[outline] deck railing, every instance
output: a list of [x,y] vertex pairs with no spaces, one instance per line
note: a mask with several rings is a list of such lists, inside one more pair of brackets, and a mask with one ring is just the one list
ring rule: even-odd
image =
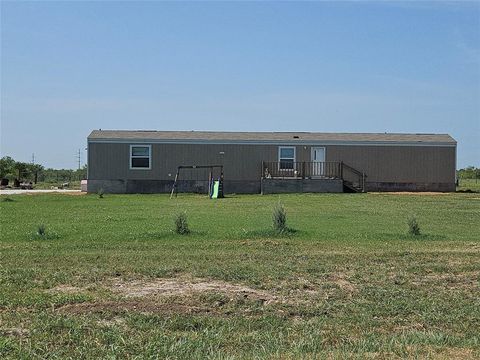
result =
[[341,162],[304,162],[283,161],[279,162],[263,162],[262,167],[262,178],[277,178],[281,179],[290,178],[301,178],[305,179],[312,178],[341,178],[342,167]]
[[262,162],[262,172],[261,177],[265,179],[271,178],[276,179],[341,179],[346,184],[362,191],[365,191],[365,184],[366,174],[340,161],[310,162],[281,161],[279,162]]

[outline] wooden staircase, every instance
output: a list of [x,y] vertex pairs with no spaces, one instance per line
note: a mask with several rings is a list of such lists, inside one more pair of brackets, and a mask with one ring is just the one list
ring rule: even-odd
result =
[[360,184],[356,183],[353,183],[349,181],[344,180],[343,183],[343,188],[345,193],[360,193],[365,192]]
[[342,171],[341,176],[343,183],[344,192],[349,193],[361,193],[366,192],[366,174],[342,162]]

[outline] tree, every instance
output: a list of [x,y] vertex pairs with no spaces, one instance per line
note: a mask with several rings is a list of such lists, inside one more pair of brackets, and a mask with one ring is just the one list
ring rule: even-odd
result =
[[476,179],[480,178],[480,168],[475,168],[474,166],[470,166],[463,169],[458,170],[458,177],[462,179]]
[[5,156],[0,159],[0,178],[5,178],[14,176],[15,166],[15,160],[8,156]]
[[28,163],[20,162],[15,162],[14,166],[15,172],[15,177],[20,181],[24,178],[29,176],[29,165]]
[[34,183],[36,184],[38,180],[39,174],[43,172],[44,171],[44,167],[42,165],[38,164],[27,164],[27,171],[33,178]]

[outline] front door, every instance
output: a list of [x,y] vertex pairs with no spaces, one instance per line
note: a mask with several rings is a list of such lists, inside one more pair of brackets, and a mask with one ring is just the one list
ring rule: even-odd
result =
[[312,176],[324,176],[325,174],[325,147],[313,147],[312,150]]

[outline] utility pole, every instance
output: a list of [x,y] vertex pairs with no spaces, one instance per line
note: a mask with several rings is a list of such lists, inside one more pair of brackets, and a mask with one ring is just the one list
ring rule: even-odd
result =
[[[37,167],[33,167],[34,175],[33,173],[34,177],[34,184],[37,184],[38,178],[38,169],[35,168]],[[35,165],[35,155],[36,154],[32,153],[32,162],[31,160],[32,165]]]
[[[81,167],[81,151],[79,148],[78,151],[76,155],[76,158],[78,162],[78,171]],[[78,172],[79,181],[80,179],[81,181],[80,176],[81,178],[80,172],[81,171],[79,171]]]
[[78,170],[80,170],[81,166],[81,151],[82,150],[78,149],[78,153],[76,154],[76,158],[78,162]]

